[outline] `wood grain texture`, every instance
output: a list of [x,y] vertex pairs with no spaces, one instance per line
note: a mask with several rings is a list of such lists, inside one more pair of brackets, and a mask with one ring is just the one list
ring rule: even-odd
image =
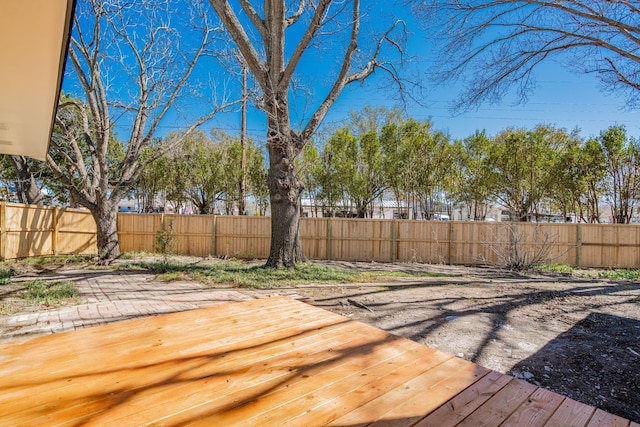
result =
[[523,425],[630,426],[628,421],[403,338],[289,298],[275,297],[128,321],[56,335],[0,345],[0,425],[290,425],[432,425]]

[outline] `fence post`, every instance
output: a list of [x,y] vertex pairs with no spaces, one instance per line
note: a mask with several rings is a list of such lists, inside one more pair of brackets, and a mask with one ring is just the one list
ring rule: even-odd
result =
[[396,264],[397,258],[397,222],[395,216],[392,221],[392,263]]
[[327,217],[327,260],[331,260],[332,258],[332,242],[331,238],[332,236],[332,232],[331,217]]
[[7,239],[6,222],[6,206],[5,202],[0,202],[0,260],[4,261],[6,256],[6,243]]
[[211,249],[213,257],[217,257],[217,250],[216,243],[217,245],[216,238],[216,225],[217,227],[216,220],[216,216],[214,212],[212,220],[212,249]]
[[58,233],[59,231],[58,220],[60,209],[57,207],[53,207],[52,228],[52,235],[51,248],[53,255],[58,255]]
[[517,251],[517,244],[519,243],[517,240],[517,222],[513,221],[512,221],[510,225],[510,236],[511,250],[512,262],[516,262],[518,256]]
[[582,224],[578,222],[577,225],[577,234],[576,255],[576,267],[581,269],[582,265]]
[[449,265],[453,265],[454,263],[454,225],[453,221],[450,221],[449,224]]

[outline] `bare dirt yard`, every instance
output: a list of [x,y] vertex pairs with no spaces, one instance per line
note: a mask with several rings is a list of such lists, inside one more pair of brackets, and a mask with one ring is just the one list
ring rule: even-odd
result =
[[640,422],[640,282],[622,282],[557,274],[520,274],[491,269],[409,264],[382,264],[331,262],[333,266],[358,269],[438,272],[445,276],[414,279],[402,279],[389,283],[297,287],[293,289],[280,289],[279,293],[293,292],[307,299],[309,303],[383,329],[495,370],[512,375],[612,413]]
[[[328,285],[316,284],[292,287],[235,289],[249,296],[289,295],[314,305],[372,325],[495,370],[511,375],[640,423],[640,282],[599,279],[594,271],[576,272],[572,275],[532,273],[520,274],[494,269],[437,265],[334,262],[318,262],[346,269],[441,273],[438,277],[423,276],[391,278],[383,283]],[[3,300],[19,290],[14,285],[0,287],[6,295],[0,295]],[[0,332],[7,316],[0,315]]]

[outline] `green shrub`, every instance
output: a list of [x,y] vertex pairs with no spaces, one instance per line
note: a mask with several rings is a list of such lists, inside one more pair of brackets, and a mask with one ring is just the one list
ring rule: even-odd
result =
[[156,232],[155,241],[155,248],[156,252],[162,255],[166,264],[168,257],[174,253],[176,248],[177,241],[173,227],[173,220],[169,219],[166,224],[162,223],[162,228]]
[[546,272],[561,273],[566,273],[570,274],[574,271],[572,267],[568,265],[564,264],[545,264],[535,268],[536,271]]
[[9,283],[14,273],[14,271],[10,268],[8,268],[0,267],[0,285],[5,285]]
[[599,273],[598,277],[612,280],[617,281],[623,280],[626,281],[640,280],[640,270],[621,269],[617,270],[604,271]]

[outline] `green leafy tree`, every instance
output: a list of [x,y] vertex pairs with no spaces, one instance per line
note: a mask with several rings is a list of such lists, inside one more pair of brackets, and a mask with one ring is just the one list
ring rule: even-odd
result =
[[372,217],[374,200],[379,197],[384,188],[382,169],[382,160],[381,145],[375,130],[371,130],[357,138],[349,132],[348,128],[337,130],[325,146],[325,152],[331,155],[333,169],[339,180],[340,187],[345,198],[343,206],[347,206],[352,202],[355,206],[356,214],[359,218]]
[[183,160],[186,167],[185,174],[181,177],[185,184],[185,192],[187,199],[196,209],[197,213],[204,214],[213,213],[216,201],[222,198],[224,175],[223,163],[226,152],[223,146],[216,144],[201,131],[196,131],[185,139],[183,145]]
[[[323,216],[332,217],[336,215],[339,207],[344,208],[344,190],[341,179],[334,160],[334,155],[331,150],[327,150],[326,145],[320,158],[321,164],[317,171],[317,181],[319,186],[319,190],[315,200],[321,204]],[[330,138],[336,138],[335,134]]]
[[599,140],[605,157],[607,174],[606,179],[606,198],[611,207],[614,223],[627,224],[631,222],[635,206],[640,195],[640,146],[638,141],[627,137],[626,130],[623,126],[612,126],[600,134]]
[[323,163],[318,148],[312,143],[306,145],[298,159],[297,167],[299,171],[304,187],[303,193],[303,197],[305,196],[310,200],[313,216],[317,217],[318,213],[317,209],[321,199],[319,196],[321,189],[321,179]]
[[588,139],[580,151],[578,162],[579,168],[577,172],[583,182],[584,188],[580,197],[579,206],[580,217],[582,221],[593,223],[600,223],[600,201],[603,197],[605,193],[605,187],[606,165],[605,155],[601,145],[596,139]]
[[417,201],[423,218],[432,219],[438,213],[445,209],[450,213],[451,209],[447,207],[446,196],[453,166],[453,161],[448,136],[442,132],[433,130],[431,122],[421,122],[420,127],[419,138],[411,139],[413,145],[408,147],[408,156],[411,161],[408,165],[411,182],[407,183],[413,194],[412,198]]
[[527,131],[523,129],[509,129],[502,132],[495,137],[491,152],[487,160],[492,185],[492,195],[510,210],[512,220],[527,221],[538,216],[540,205],[549,196],[552,179],[551,172],[553,163],[558,131],[554,128],[546,126],[538,126],[532,131]]
[[394,196],[397,206],[406,206],[407,210],[402,216],[408,218],[408,208],[412,206],[415,219],[419,210],[424,218],[432,218],[438,205],[442,202],[441,198],[447,171],[452,164],[447,152],[449,143],[448,138],[443,132],[434,131],[432,123],[428,121],[422,122],[410,118],[399,123],[388,123],[382,128],[381,147],[383,153],[382,168],[385,185]]
[[382,155],[380,142],[377,130],[373,130],[361,135],[358,142],[358,147],[357,166],[355,178],[348,191],[356,204],[356,210],[359,218],[369,217],[373,217],[373,202],[381,195],[385,188],[384,183]]
[[155,204],[158,197],[166,188],[166,182],[170,175],[170,163],[166,156],[157,157],[157,151],[161,149],[161,140],[156,144],[152,144],[146,147],[142,157],[143,161],[149,158],[155,159],[144,168],[139,175],[134,186],[134,193],[140,202],[139,209],[143,212],[148,213],[153,212],[156,207]]
[[586,190],[584,176],[580,173],[582,168],[579,163],[580,159],[581,144],[580,139],[576,138],[569,141],[557,151],[555,161],[552,166],[552,175],[554,179],[551,184],[551,195],[552,205],[554,209],[562,213],[564,219],[571,213],[579,213],[580,199]]
[[491,151],[492,141],[485,132],[476,131],[473,135],[455,144],[457,147],[456,168],[459,172],[461,177],[460,182],[455,191],[456,200],[467,209],[467,216],[474,220],[481,221],[485,219],[489,208],[493,201],[492,192],[494,185],[490,180],[497,177],[493,174],[489,173],[488,160]]
[[264,216],[269,205],[269,189],[267,182],[268,173],[264,150],[255,146],[252,140],[249,140],[249,146],[247,147],[248,171],[247,182],[249,195],[253,197],[257,205],[259,214]]
[[[408,165],[410,160],[407,155],[408,151],[406,147],[412,139],[417,137],[418,122],[411,119],[403,123],[386,123],[383,127],[380,138],[383,154],[383,171],[384,181],[388,190],[391,192],[395,200],[400,218],[409,218],[409,213],[410,200],[409,189],[407,183],[411,172]],[[401,206],[404,205],[406,207],[403,212]]]

